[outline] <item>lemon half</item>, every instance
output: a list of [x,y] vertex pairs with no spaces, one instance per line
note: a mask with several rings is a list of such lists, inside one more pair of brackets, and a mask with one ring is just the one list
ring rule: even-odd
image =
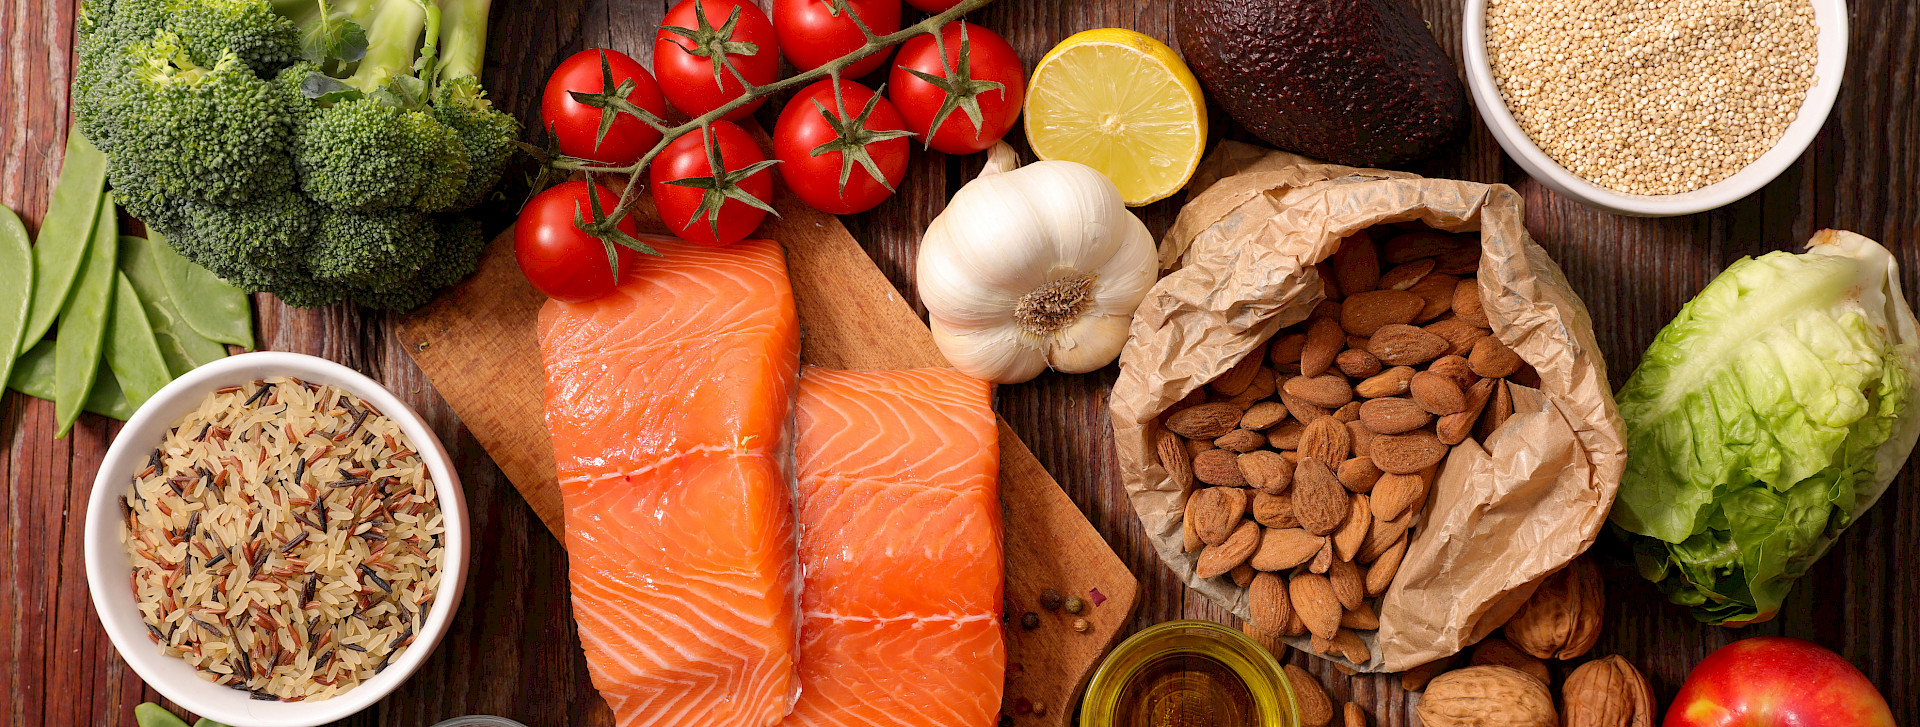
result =
[[1166,44],[1133,30],[1110,28],[1085,31],[1067,38],[1048,52],[1035,67],[1025,102],[1025,130],[1033,151],[1040,159],[1076,161],[1102,171],[1118,188],[1127,206],[1145,205],[1173,194],[1188,182],[1202,155],[1207,133],[1206,111],[1200,86],[1188,67]]

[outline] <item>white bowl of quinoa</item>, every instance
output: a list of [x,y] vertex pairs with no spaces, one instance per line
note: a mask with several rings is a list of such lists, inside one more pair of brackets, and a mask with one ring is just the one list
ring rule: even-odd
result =
[[1467,0],[1463,20],[1463,52],[1473,101],[1496,140],[1530,176],[1567,197],[1600,209],[1633,216],[1675,216],[1710,210],[1735,202],[1764,187],[1796,161],[1817,136],[1835,102],[1845,71],[1848,26],[1845,0],[1595,0],[1571,4],[1550,0]]
[[222,359],[181,376],[145,403],[119,432],[102,462],[86,514],[85,552],[90,590],[98,617],[123,659],[160,694],[201,716],[238,727],[302,727],[332,722],[359,712],[392,692],[426,660],[449,627],[462,593],[469,554],[467,513],[461,487],[443,446],[418,415],[376,382],[340,364],[299,353],[257,352]]

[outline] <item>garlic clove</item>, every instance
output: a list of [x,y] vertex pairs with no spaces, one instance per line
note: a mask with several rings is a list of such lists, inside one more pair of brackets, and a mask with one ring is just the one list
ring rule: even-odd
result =
[[1102,368],[1116,358],[1127,339],[1131,319],[1129,315],[1082,315],[1050,338],[1046,361],[1056,370],[1067,373],[1084,373]]
[[930,326],[936,345],[956,369],[970,376],[995,383],[1008,384],[1027,381],[1044,372],[1048,365],[1046,352],[1033,337],[1026,334],[1011,320],[1000,326],[970,329],[958,332],[936,319]]

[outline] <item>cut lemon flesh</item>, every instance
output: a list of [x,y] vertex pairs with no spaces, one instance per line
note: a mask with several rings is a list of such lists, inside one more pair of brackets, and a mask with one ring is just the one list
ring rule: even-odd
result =
[[1167,197],[1185,185],[1200,160],[1206,138],[1206,111],[1199,84],[1182,60],[1164,43],[1134,31],[1110,28],[1087,31],[1071,36],[1049,51],[1036,66],[1025,102],[1025,130],[1033,151],[1040,159],[1075,161],[1102,171],[1116,186],[1127,206],[1139,206]]

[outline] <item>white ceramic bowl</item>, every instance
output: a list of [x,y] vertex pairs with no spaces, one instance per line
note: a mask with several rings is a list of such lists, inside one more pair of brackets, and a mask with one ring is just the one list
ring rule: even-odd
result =
[[1621,214],[1654,217],[1684,215],[1713,209],[1732,203],[1764,187],[1800,157],[1824,125],[1843,79],[1848,41],[1848,24],[1845,0],[1810,0],[1818,29],[1815,80],[1797,114],[1774,147],[1736,174],[1699,190],[1673,195],[1634,195],[1608,189],[1573,174],[1549,157],[1522,131],[1500,96],[1487,59],[1485,23],[1488,0],[1468,0],[1464,11],[1462,33],[1468,83],[1480,115],[1506,153],[1534,178],[1565,196],[1593,207]]
[[[441,442],[415,412],[378,383],[340,364],[307,355],[279,352],[258,352],[229,357],[196,369],[167,385],[136,412],[112,443],[101,465],[89,503],[85,526],[85,554],[89,586],[97,616],[120,654],[139,676],[164,696],[200,716],[237,727],[309,727],[342,719],[368,707],[398,687],[427,659],[447,631],[462,595],[469,555],[469,522],[462,489]],[[207,393],[225,386],[242,386],[270,376],[286,376],[343,387],[376,407],[399,425],[418,451],[433,480],[445,523],[439,591],[413,644],[379,675],[331,699],[290,703],[252,699],[249,694],[202,680],[184,660],[164,655],[149,638],[127,576],[132,565],[118,534],[124,523],[121,503],[135,474],[146,465],[148,454],[172,424],[192,410]]]

